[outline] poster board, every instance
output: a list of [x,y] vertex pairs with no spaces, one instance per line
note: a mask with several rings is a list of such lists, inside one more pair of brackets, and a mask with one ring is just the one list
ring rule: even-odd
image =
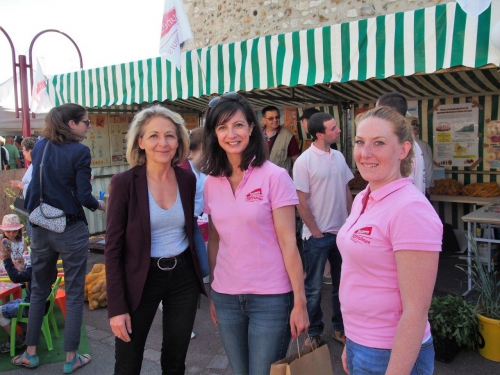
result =
[[82,143],[89,147],[91,155],[91,167],[101,167],[110,165],[109,133],[109,127],[107,115],[99,114],[89,114],[89,118],[91,122],[91,126],[87,133],[87,134]]
[[472,103],[441,105],[433,112],[433,140],[434,149],[433,151],[434,159],[440,166],[450,167],[454,166],[459,167],[469,166],[475,162],[479,156],[478,117],[479,113],[478,108]]
[[483,157],[486,168],[500,168],[500,120],[490,121],[486,120],[485,128],[484,143],[484,157]]
[[110,166],[122,165],[127,164],[126,155],[126,135],[128,131],[131,122],[133,118],[133,115],[127,114],[119,114],[115,115],[109,115],[109,148],[111,156]]

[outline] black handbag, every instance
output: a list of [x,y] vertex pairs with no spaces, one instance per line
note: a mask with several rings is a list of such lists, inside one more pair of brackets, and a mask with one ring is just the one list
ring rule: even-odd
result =
[[19,214],[24,216],[27,217],[29,216],[29,212],[25,207],[25,202],[24,198],[20,197],[16,197],[14,201],[14,211]]

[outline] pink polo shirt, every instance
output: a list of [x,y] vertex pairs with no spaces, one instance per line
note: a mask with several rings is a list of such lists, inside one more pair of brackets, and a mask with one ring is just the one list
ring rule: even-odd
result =
[[[402,250],[441,251],[442,235],[442,224],[434,209],[425,197],[412,183],[412,178],[403,178],[392,182],[370,193],[368,187],[357,195],[353,203],[351,213],[344,225],[338,233],[337,244],[342,256],[342,265],[340,289],[339,294],[346,336],[358,344],[374,348],[391,349],[397,326],[402,314],[402,304],[397,276],[397,267],[394,251]],[[427,321],[424,338],[428,338],[430,334],[430,327]]]
[[272,211],[281,207],[298,205],[298,199],[294,185],[286,170],[267,161],[260,167],[249,167],[234,194],[226,177],[207,176],[204,189],[204,212],[210,215],[220,238],[212,287],[216,292],[228,294],[281,294],[291,291],[291,284],[285,266],[274,225]]

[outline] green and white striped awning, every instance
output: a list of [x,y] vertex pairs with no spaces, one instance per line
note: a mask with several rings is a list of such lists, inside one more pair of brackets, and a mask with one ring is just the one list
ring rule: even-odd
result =
[[[309,103],[324,103],[372,101],[384,92],[399,91],[411,98],[467,95],[471,93],[500,93],[499,77],[495,69],[477,69],[486,66],[499,66],[500,52],[490,44],[490,31],[500,18],[500,1],[493,1],[491,6],[477,18],[469,18],[455,2],[433,7],[324,27],[259,38],[233,43],[208,47],[183,53],[181,73],[165,59],[160,57],[54,76],[48,83],[49,94],[55,106],[72,101],[89,108],[148,102],[171,102],[182,107],[204,111],[208,96],[233,91],[246,91],[257,108],[268,103],[299,106]],[[434,72],[455,67],[466,67],[474,69],[442,74]]]

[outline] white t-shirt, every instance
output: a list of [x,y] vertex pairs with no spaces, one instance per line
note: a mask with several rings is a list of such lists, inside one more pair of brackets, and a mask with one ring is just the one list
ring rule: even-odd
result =
[[194,174],[196,178],[196,189],[195,200],[194,213],[195,217],[199,216],[203,213],[204,199],[203,192],[205,180],[206,178],[206,174],[197,171],[193,164],[191,160],[188,160],[191,167],[191,169]]
[[421,148],[425,166],[425,188],[429,188],[434,186],[433,169],[433,158],[432,151],[428,143],[420,139],[415,139],[417,144]]
[[425,194],[425,164],[422,150],[421,149],[417,142],[413,142],[414,152],[414,156],[412,159],[413,168],[412,173],[408,176],[413,179],[413,183],[421,193]]
[[[346,184],[354,177],[348,166],[342,153],[331,149],[327,152],[323,151],[312,144],[296,161],[293,168],[293,178],[296,189],[309,195],[307,202],[314,216],[317,225],[320,231],[324,233],[337,233],[344,223],[348,215],[347,207]],[[303,239],[307,239],[312,235],[308,227],[304,224],[302,235]]]

